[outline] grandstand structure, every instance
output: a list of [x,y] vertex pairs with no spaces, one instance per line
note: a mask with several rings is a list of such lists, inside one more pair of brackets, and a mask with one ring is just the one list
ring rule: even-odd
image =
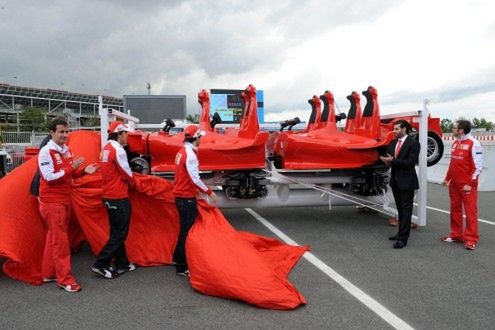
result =
[[[19,125],[20,121],[19,117],[23,110],[30,107],[37,107],[45,109],[47,112],[46,117],[54,117],[61,114],[65,115],[68,119],[72,127],[88,126],[90,120],[98,115],[98,95],[86,94],[61,90],[26,87],[0,83],[0,122],[11,123]],[[123,99],[110,96],[103,96],[103,103],[104,107],[114,109],[119,111],[123,111]]]

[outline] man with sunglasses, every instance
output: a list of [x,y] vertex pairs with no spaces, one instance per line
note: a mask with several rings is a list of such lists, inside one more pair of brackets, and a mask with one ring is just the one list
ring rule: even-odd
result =
[[[442,242],[462,242],[467,250],[474,250],[479,239],[478,230],[478,219],[477,196],[478,181],[482,168],[482,147],[479,141],[470,134],[471,130],[471,123],[466,120],[457,120],[454,125],[453,130],[453,135],[456,139],[452,145],[451,158],[447,174],[443,183],[448,186],[451,206],[450,209],[450,234],[441,238]],[[466,226],[463,231],[463,206],[466,216]]]

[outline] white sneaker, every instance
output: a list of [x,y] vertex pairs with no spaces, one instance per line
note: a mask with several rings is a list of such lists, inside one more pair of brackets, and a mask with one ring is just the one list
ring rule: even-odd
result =
[[189,270],[184,270],[186,271],[180,272],[175,273],[179,276],[188,277],[190,276],[190,274]]
[[77,283],[73,283],[73,284],[66,285],[58,284],[58,286],[68,292],[74,293],[72,292],[78,292],[82,290],[82,289]]
[[117,277],[119,277],[118,276],[117,272],[113,271],[113,269],[109,268],[98,268],[94,266],[92,266],[91,269],[93,272],[107,279],[113,279]]
[[441,236],[441,240],[444,242],[451,243],[458,243],[463,242],[463,240],[458,238],[453,238],[449,236],[443,236],[442,238]]
[[118,275],[124,274],[124,273],[133,271],[137,268],[136,267],[133,263],[129,263],[128,265],[122,268],[117,269],[117,271],[116,271]]

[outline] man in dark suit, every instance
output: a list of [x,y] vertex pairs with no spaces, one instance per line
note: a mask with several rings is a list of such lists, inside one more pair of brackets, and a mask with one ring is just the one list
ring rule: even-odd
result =
[[408,135],[411,129],[410,124],[404,120],[399,120],[394,123],[394,128],[397,138],[390,143],[387,150],[387,156],[381,156],[380,158],[387,166],[391,166],[391,178],[390,183],[394,197],[398,212],[399,226],[397,235],[389,237],[390,240],[395,240],[393,247],[398,249],[406,246],[409,236],[411,225],[411,219],[413,207],[414,191],[419,188],[418,180],[415,169],[415,166],[418,162],[420,147],[419,143],[412,137]]

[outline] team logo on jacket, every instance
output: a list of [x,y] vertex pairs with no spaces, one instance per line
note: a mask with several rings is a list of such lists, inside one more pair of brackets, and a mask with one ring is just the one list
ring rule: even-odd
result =
[[108,159],[110,151],[108,150],[103,150],[101,154],[101,161],[104,162],[108,162]]

